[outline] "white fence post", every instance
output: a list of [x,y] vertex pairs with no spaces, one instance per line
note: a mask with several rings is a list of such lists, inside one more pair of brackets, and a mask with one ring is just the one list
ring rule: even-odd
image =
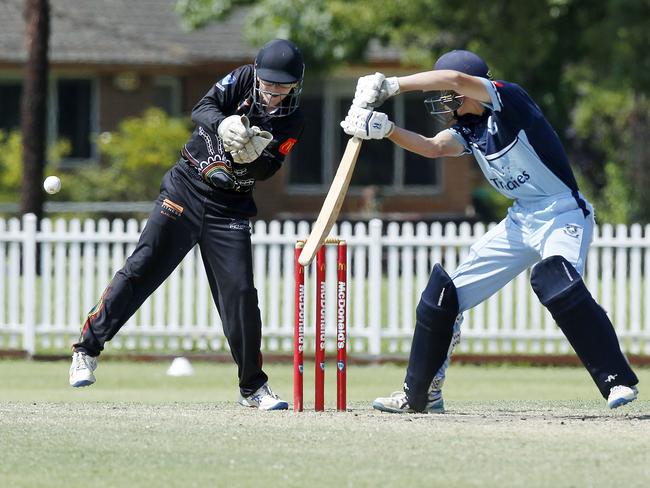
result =
[[381,353],[382,325],[381,323],[382,299],[382,230],[383,224],[381,220],[377,219],[372,219],[369,223],[369,233],[368,273],[369,285],[368,290],[369,328],[368,351],[370,355],[379,356]]
[[23,347],[31,358],[35,353],[36,335],[36,312],[36,249],[37,219],[36,215],[30,213],[24,215],[23,220],[23,312],[23,324],[24,328],[23,339]]

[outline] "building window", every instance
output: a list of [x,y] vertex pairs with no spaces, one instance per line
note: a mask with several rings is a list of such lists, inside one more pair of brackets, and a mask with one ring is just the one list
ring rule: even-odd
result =
[[2,80],[0,83],[0,131],[7,133],[11,131],[19,129],[20,123],[20,103],[22,87],[20,81],[6,81]]
[[72,159],[88,159],[92,157],[92,146],[91,142],[92,126],[92,81],[84,79],[59,79],[56,83],[57,108],[56,115],[57,125],[56,129],[57,139],[65,139],[69,141],[71,146],[70,152],[66,157]]
[[[290,190],[295,193],[321,193],[329,187],[349,138],[340,128],[339,123],[344,118],[351,103],[355,85],[333,81],[333,85],[320,86],[302,97],[301,104],[306,120],[305,130],[290,159],[289,180]],[[368,186],[379,186],[384,194],[408,192],[412,194],[427,193],[438,190],[440,185],[440,161],[428,159],[405,150],[387,140],[372,140],[362,146],[351,182],[351,192],[359,191]],[[385,113],[400,126],[424,135],[432,136],[442,128],[426,111],[421,93],[408,93],[388,100],[378,109]]]
[[181,111],[181,85],[179,79],[171,76],[159,76],[154,79],[152,97],[152,103],[153,105],[162,109],[170,116],[176,117],[180,115]]

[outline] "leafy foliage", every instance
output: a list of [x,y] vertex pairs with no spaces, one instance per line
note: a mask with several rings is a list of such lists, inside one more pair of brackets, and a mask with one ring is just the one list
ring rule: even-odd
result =
[[120,123],[117,131],[103,133],[99,138],[99,148],[103,158],[103,164],[97,167],[83,168],[74,171],[75,185],[64,185],[64,196],[72,200],[85,201],[134,201],[155,199],[159,192],[159,183],[165,173],[178,157],[178,151],[187,140],[190,134],[187,123],[182,119],[171,118],[159,109],[152,108],[147,110],[141,117],[129,118]]
[[650,193],[644,190],[650,185],[650,156],[645,143],[650,135],[650,57],[646,54],[650,41],[650,3],[646,0],[541,0],[536,2],[427,0],[177,0],[177,8],[192,27],[224,18],[236,7],[249,6],[246,36],[255,45],[274,37],[290,38],[302,47],[309,73],[330,69],[342,63],[363,62],[372,42],[399,49],[403,65],[423,69],[430,68],[439,55],[450,49],[465,48],[475,51],[488,61],[496,78],[507,79],[523,85],[538,103],[565,142],[571,159],[576,161],[584,182],[597,194],[620,195],[624,186],[631,203],[613,213],[611,218],[650,221]]
[[175,6],[175,10],[183,16],[185,27],[189,29],[195,29],[203,26],[210,22],[222,20],[231,12],[233,7],[240,5],[247,5],[253,3],[254,0],[177,0]]
[[[20,131],[13,131],[7,134],[0,130],[0,201],[9,202],[16,202],[19,198],[23,175],[22,140]],[[48,148],[48,161],[50,162],[45,169],[46,174],[53,173],[55,168],[62,157],[69,153],[70,149],[70,145],[68,141],[62,140],[53,145]]]

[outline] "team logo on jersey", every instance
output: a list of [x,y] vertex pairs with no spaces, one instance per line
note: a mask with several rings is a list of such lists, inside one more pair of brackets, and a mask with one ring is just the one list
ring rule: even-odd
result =
[[297,141],[297,139],[293,138],[289,138],[279,146],[279,152],[285,156],[290,152]]
[[224,87],[231,84],[235,83],[236,79],[236,76],[232,73],[230,73],[217,83],[216,85],[220,90],[224,91],[225,89]]
[[573,224],[566,224],[564,228],[564,232],[569,236],[575,238],[579,238],[582,230],[580,226]]

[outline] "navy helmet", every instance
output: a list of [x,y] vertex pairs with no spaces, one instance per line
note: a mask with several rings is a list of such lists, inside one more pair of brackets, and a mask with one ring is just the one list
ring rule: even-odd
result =
[[[442,55],[436,62],[434,66],[434,70],[453,70],[461,72],[468,75],[480,77],[487,79],[492,79],[492,75],[486,62],[479,56],[471,51],[463,50],[453,50]],[[426,98],[424,102],[428,109],[430,114],[441,119],[445,122],[449,122],[452,113],[454,118],[458,118],[457,110],[461,107],[464,101],[465,97],[451,90],[444,91],[434,91]]]
[[[282,39],[275,39],[265,44],[260,50],[255,60],[255,81],[253,93],[253,99],[255,104],[270,116],[286,116],[298,109],[301,93],[305,67],[302,55],[298,47],[290,41]],[[287,94],[260,88],[260,80],[266,85],[291,86],[291,91]],[[284,96],[282,103],[279,107],[272,107],[264,100],[275,96]]]
[[442,55],[436,62],[434,66],[434,70],[441,70],[445,69],[458,71],[470,75],[490,79],[492,78],[488,65],[481,57],[471,51],[463,50],[453,50]]

